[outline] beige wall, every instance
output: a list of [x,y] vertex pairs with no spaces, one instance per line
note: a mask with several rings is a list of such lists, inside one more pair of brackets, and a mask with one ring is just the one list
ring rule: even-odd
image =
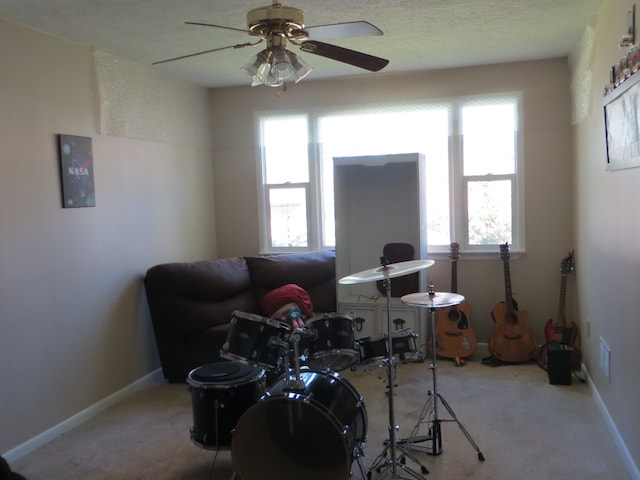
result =
[[[577,124],[575,130],[575,176],[576,180],[575,203],[575,227],[579,262],[577,272],[580,318],[583,332],[590,321],[590,336],[582,335],[586,364],[593,382],[621,436],[618,440],[624,441],[636,466],[636,478],[640,478],[640,408],[640,377],[638,373],[640,328],[640,225],[636,208],[640,203],[640,168],[617,171],[606,171],[605,137],[602,108],[603,88],[608,82],[610,67],[617,62],[626,51],[617,47],[626,26],[626,13],[633,2],[610,0],[605,2],[594,26],[595,40],[590,68],[593,78],[590,94],[592,105],[589,115]],[[611,349],[611,382],[607,380],[599,367],[598,346],[601,337]]]
[[[0,62],[2,69],[0,96],[0,396],[0,452],[10,451],[160,367],[141,285],[141,277],[149,266],[166,261],[198,259],[215,256],[215,247],[210,140],[204,135],[189,144],[102,135],[100,129],[102,108],[92,51],[0,21]],[[57,132],[92,137],[93,143],[97,207],[62,210],[56,137]],[[208,132],[207,90],[167,83],[166,87],[178,94],[198,98],[204,108],[185,111]],[[172,124],[174,118],[160,118],[163,112],[149,108],[139,119],[147,125]]]
[[[252,185],[256,183],[256,160],[254,140],[254,111],[287,108],[305,110],[398,100],[417,100],[508,91],[522,91],[524,104],[525,206],[526,225],[526,254],[510,263],[513,288],[521,308],[528,310],[532,328],[541,336],[544,322],[557,314],[560,260],[574,247],[572,233],[572,156],[569,90],[570,74],[566,58],[543,61],[378,77],[368,76],[325,82],[304,81],[277,98],[273,91],[262,88],[225,89],[212,92],[212,112],[227,112],[214,118],[216,186],[218,250],[221,257],[258,252],[257,201]],[[472,260],[461,258],[458,271],[458,288],[473,305],[472,323],[481,342],[486,342],[493,324],[489,313],[496,302],[504,299],[503,265],[496,251],[495,260]],[[450,266],[447,257],[434,257],[437,263],[428,272],[437,289],[445,292],[450,286]],[[576,318],[573,297],[571,293],[568,311],[569,318]],[[371,259],[371,268],[377,264],[378,257]],[[247,226],[239,229],[240,221]]]

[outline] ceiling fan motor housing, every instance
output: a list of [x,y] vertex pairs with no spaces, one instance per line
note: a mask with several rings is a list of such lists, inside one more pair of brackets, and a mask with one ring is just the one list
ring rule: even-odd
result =
[[256,8],[249,11],[247,17],[248,29],[251,35],[263,37],[269,37],[273,35],[280,35],[286,38],[300,39],[308,36],[303,32],[304,26],[304,15],[302,10],[296,8],[284,6],[275,2],[272,6]]

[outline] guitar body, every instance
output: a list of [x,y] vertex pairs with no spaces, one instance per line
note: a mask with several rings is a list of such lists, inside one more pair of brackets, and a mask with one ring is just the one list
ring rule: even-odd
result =
[[548,345],[554,343],[560,343],[567,344],[571,349],[571,366],[574,371],[581,369],[582,357],[581,351],[577,345],[576,342],[579,331],[577,324],[573,322],[569,325],[555,325],[550,318],[546,323],[544,329],[545,339],[545,343],[539,347],[536,360],[544,366],[547,364],[548,354]]
[[552,342],[565,343],[571,345],[575,344],[578,334],[578,327],[574,321],[569,325],[555,325],[552,319],[550,319],[545,323],[544,332],[546,342]]
[[471,356],[477,350],[477,338],[469,322],[471,311],[470,305],[466,302],[463,302],[458,305],[437,310],[437,315],[435,332],[436,336],[437,354],[442,357],[449,358],[465,358]]
[[[476,351],[477,345],[477,338],[470,324],[471,310],[470,304],[466,301],[454,306],[435,310],[437,314],[435,327],[436,347],[436,351],[437,355],[447,358],[465,358],[470,356]],[[459,256],[459,244],[455,242],[451,244],[451,293],[457,293],[457,263]]]
[[505,301],[497,304],[492,310],[491,314],[494,322],[494,326],[488,342],[489,350],[494,357],[504,362],[522,362],[534,359],[536,354],[537,344],[533,332],[528,326],[528,313],[523,310],[518,310],[517,305],[512,295],[509,261],[510,256],[507,242],[503,245],[500,245],[501,257],[504,267],[505,293]]
[[528,326],[528,313],[523,310],[517,310],[509,311],[505,302],[501,302],[493,308],[491,314],[494,321],[494,326],[488,344],[490,352],[493,356],[502,361],[515,363],[527,361],[533,359],[537,346],[535,336],[532,331]]

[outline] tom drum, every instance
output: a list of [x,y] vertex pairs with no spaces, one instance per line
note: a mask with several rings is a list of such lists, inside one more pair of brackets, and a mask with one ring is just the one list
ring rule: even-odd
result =
[[327,369],[337,371],[345,370],[358,362],[359,355],[355,338],[355,322],[353,318],[345,315],[331,314],[313,317],[304,323],[311,334],[311,340],[309,340],[307,365],[313,369]]
[[264,370],[232,362],[219,362],[198,367],[190,372],[187,379],[192,398],[193,416],[193,426],[190,430],[191,438],[194,443],[206,449],[214,449],[231,446],[231,433],[239,419],[246,410],[257,402],[265,392],[265,374]]
[[220,352],[220,356],[226,359],[252,366],[270,369],[275,369],[283,363],[284,352],[287,347],[287,342],[292,328],[286,323],[251,313],[236,311],[233,313],[227,338]]

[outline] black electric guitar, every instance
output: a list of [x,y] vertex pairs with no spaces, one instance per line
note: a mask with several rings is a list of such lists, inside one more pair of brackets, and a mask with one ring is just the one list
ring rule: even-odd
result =
[[507,242],[503,245],[500,245],[501,257],[504,267],[505,293],[505,301],[497,304],[493,309],[491,313],[494,322],[494,326],[488,342],[489,350],[494,357],[504,362],[523,362],[534,358],[537,346],[534,333],[528,326],[528,313],[523,310],[519,310],[512,294],[509,262],[510,254]]
[[576,344],[576,340],[579,332],[577,324],[574,322],[567,326],[565,312],[567,281],[567,276],[575,269],[574,251],[572,251],[562,260],[560,269],[561,277],[558,312],[556,324],[550,318],[546,323],[544,329],[545,343],[539,347],[537,354],[537,361],[544,368],[547,364],[547,360],[548,346],[553,343],[565,344],[571,348],[571,365],[573,370],[579,370],[582,359],[581,351]]
[[[470,306],[468,302],[464,301],[457,305],[445,308],[436,309],[437,317],[435,329],[436,337],[437,355],[447,358],[465,358],[475,353],[477,346],[477,338],[470,324]],[[450,245],[451,273],[451,293],[457,293],[457,264],[459,257],[459,244],[454,242]]]

